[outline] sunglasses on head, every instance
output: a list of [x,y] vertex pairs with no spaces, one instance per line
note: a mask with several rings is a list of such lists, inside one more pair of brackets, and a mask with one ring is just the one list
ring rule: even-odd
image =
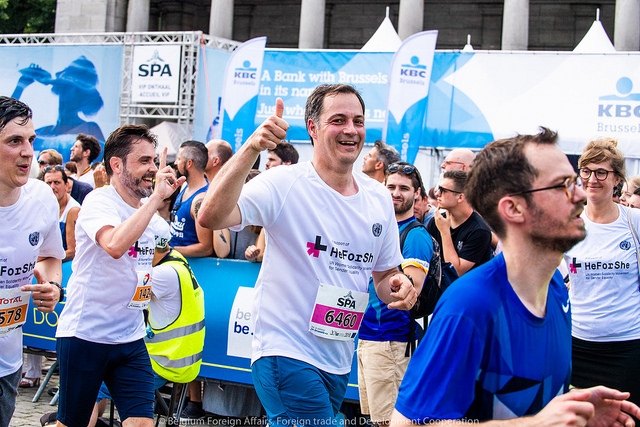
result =
[[52,171],[59,171],[64,172],[65,170],[63,166],[61,165],[53,165],[49,166],[48,165],[45,169],[44,167],[44,173],[46,173]]
[[392,163],[394,164],[389,165],[388,170],[391,173],[395,173],[399,171],[401,171],[406,174],[412,174],[416,169],[416,167],[412,165],[401,165],[397,163]]

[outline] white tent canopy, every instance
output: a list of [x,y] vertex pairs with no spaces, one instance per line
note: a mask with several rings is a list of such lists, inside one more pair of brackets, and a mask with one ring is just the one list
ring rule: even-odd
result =
[[611,42],[599,19],[599,10],[598,10],[596,19],[586,34],[573,51],[577,53],[611,53],[616,52],[614,45]]
[[398,49],[402,42],[393,25],[389,17],[389,9],[387,6],[386,16],[374,34],[361,49],[362,52],[394,52]]

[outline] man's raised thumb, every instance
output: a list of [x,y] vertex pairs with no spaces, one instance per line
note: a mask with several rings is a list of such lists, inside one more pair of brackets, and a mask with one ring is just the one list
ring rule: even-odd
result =
[[284,103],[282,99],[281,98],[277,98],[276,100],[275,111],[275,115],[280,118],[284,117],[283,116],[284,108]]

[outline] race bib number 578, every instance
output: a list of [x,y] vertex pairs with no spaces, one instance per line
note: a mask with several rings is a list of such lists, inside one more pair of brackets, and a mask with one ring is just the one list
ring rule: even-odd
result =
[[4,335],[15,329],[21,327],[26,321],[30,293],[26,292],[22,292],[18,289],[6,289],[0,290],[0,335]]

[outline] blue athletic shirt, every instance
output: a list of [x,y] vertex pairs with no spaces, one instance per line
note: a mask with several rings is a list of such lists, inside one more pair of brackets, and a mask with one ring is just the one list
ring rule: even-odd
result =
[[568,390],[571,368],[571,317],[568,294],[560,273],[556,271],[549,285],[545,318],[538,318],[526,309],[508,282],[504,257],[500,254],[490,261],[470,271],[455,282],[442,296],[436,308],[425,337],[413,355],[399,390],[396,407],[401,414],[415,422],[425,424],[430,420],[457,419],[477,420],[504,419],[536,414],[554,397]]
[[199,242],[197,234],[195,221],[191,216],[191,206],[194,199],[197,195],[207,190],[208,184],[198,190],[185,201],[182,200],[184,194],[188,187],[186,184],[179,194],[174,205],[171,217],[171,246],[188,246]]
[[[391,341],[408,342],[410,327],[414,327],[410,321],[409,311],[404,310],[388,309],[386,304],[378,298],[371,277],[369,283],[369,305],[365,314],[359,330],[359,338],[374,341]],[[402,254],[404,258],[416,258],[428,262],[430,261],[433,253],[433,243],[430,235],[424,227],[416,227],[408,233],[403,246]],[[413,217],[398,223],[400,233],[411,223],[418,220]]]

